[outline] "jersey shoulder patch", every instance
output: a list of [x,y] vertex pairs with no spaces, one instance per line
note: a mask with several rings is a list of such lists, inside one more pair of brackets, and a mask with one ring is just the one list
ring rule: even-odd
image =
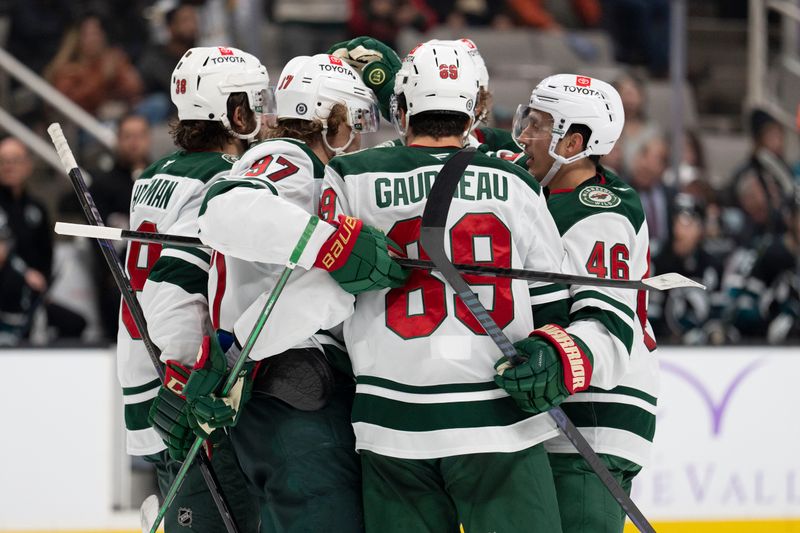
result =
[[548,200],[548,207],[562,236],[573,226],[586,218],[607,215],[620,215],[626,219],[637,233],[645,220],[644,211],[637,193],[632,187],[607,170],[602,169],[604,181],[591,180],[571,191],[551,194]]

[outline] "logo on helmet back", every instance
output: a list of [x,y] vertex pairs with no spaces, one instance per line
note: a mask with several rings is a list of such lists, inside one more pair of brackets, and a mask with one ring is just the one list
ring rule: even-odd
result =
[[329,58],[330,64],[335,65],[342,66],[342,60],[336,56],[330,55],[329,54]]
[[225,47],[218,47],[218,48],[220,55],[225,56],[233,56],[234,54],[233,50],[229,48]]
[[583,76],[577,76],[576,81],[576,85],[577,85],[581,87],[589,87],[591,84],[591,78]]

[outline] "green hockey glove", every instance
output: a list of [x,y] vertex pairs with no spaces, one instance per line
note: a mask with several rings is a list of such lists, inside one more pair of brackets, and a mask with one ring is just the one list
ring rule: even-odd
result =
[[176,361],[167,361],[166,366],[165,384],[161,386],[151,406],[148,417],[148,422],[158,433],[167,446],[169,454],[174,460],[183,461],[195,438],[194,434],[188,421],[189,408],[183,393],[185,386],[190,374],[189,370]]
[[401,255],[400,248],[381,231],[366,225],[360,219],[340,214],[338,222],[332,223],[337,226],[337,230],[322,246],[315,262],[314,266],[327,270],[346,292],[356,295],[367,291],[402,286],[410,273],[392,260],[389,251]]
[[590,351],[584,348],[579,340],[571,336],[561,327],[553,324],[549,324],[532,332],[531,336],[513,344],[518,352],[527,360],[514,367],[504,356],[494,365],[498,375],[493,378],[497,385],[506,390],[522,410],[533,413],[540,413],[558,405],[567,397],[588,388],[591,379],[593,359]]
[[245,373],[231,392],[228,398],[217,397],[228,373],[227,359],[216,337],[204,336],[198,355],[195,366],[186,384],[184,392],[189,407],[188,422],[195,434],[202,438],[207,439],[215,429],[235,424],[245,389]]
[[372,89],[378,99],[382,116],[387,120],[391,121],[390,108],[390,101],[394,88],[395,75],[401,69],[401,60],[395,51],[381,41],[368,36],[363,36],[334,44],[327,52],[344,60],[359,72],[365,85]]

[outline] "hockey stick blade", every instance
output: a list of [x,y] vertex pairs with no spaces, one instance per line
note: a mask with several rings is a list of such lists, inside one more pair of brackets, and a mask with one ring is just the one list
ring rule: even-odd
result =
[[140,520],[142,532],[147,533],[151,530],[157,516],[159,508],[159,504],[158,495],[152,494],[145,499],[141,505],[140,510]]
[[[656,290],[663,291],[683,287],[706,289],[706,287],[677,273],[668,273],[640,280],[624,280],[604,279],[587,276],[578,276],[560,273],[544,272],[519,269],[509,269],[480,265],[455,264],[455,269],[464,274],[469,274],[558,283],[570,285],[602,286],[638,290]],[[200,239],[193,237],[140,231],[124,230],[110,227],[60,222],[56,222],[54,230],[57,234],[98,239],[142,242],[209,249]],[[431,261],[403,258],[394,258],[397,263],[406,268],[429,270],[439,269]]]
[[[423,212],[420,234],[420,244],[446,280],[511,364],[518,364],[520,358],[514,346],[492,318],[447,256],[445,250],[445,228],[448,214],[455,190],[473,154],[464,149],[449,159],[438,174],[429,193]],[[558,427],[598,476],[601,481],[641,533],[656,533],[653,528],[635,504],[608,470],[599,457],[559,406],[547,411]]]

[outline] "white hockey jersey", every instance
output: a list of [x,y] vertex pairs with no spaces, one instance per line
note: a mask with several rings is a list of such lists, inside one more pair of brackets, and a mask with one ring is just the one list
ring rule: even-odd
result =
[[[210,189],[200,213],[200,238],[215,249],[209,281],[209,291],[212,319],[215,327],[234,333],[239,344],[243,346],[267,299],[308,221],[316,211],[324,167],[315,154],[302,142],[291,139],[271,139],[251,147],[232,168],[229,174]],[[336,344],[329,336],[315,333],[339,324],[352,313],[354,298],[340,288],[327,272],[312,266],[320,247],[334,230],[328,223],[320,222],[274,308],[249,357],[257,360],[280,353],[292,347],[313,347],[322,348],[322,344]]]
[[[125,266],[146,318],[150,337],[162,351],[161,360],[175,359],[192,367],[208,319],[207,282],[210,256],[208,252],[193,248],[177,248],[132,241],[128,247]],[[221,174],[229,170],[235,158],[221,153],[189,153],[180,151],[171,154],[149,166],[134,184],[130,214],[130,227],[135,230],[197,236],[197,215],[206,190]],[[147,422],[148,411],[161,384],[125,303],[121,307],[117,349],[118,377],[122,386],[127,434],[127,452],[132,455],[148,455],[166,449],[161,439]]]
[[[509,396],[493,382],[495,361],[503,355],[437,272],[415,270],[404,287],[359,294],[354,315],[344,323],[344,336],[358,384],[352,417],[358,448],[398,458],[422,459],[483,452],[509,452],[526,449],[558,433],[548,414],[533,416],[520,410]],[[562,244],[539,185],[526,172],[504,161],[477,153],[463,176],[449,211],[446,249],[454,262],[484,264],[498,267],[558,271],[563,258]],[[443,164],[457,149],[396,146],[370,149],[333,159],[327,166],[319,211],[327,218],[348,213],[385,232],[412,258],[426,258],[418,243],[420,223],[426,197]],[[558,298],[543,284],[493,277],[465,276],[493,318],[513,342],[527,336],[534,327],[531,305]],[[532,299],[531,289],[542,290]]]
[[[648,291],[574,285],[569,287],[570,325],[566,331],[582,340],[594,355],[594,368],[590,388],[566,399],[562,407],[596,452],[619,456],[643,466],[647,463],[655,430],[655,416],[659,382],[655,340],[647,316]],[[562,236],[566,253],[563,272],[614,279],[639,279],[647,277],[649,268],[649,243],[647,223],[638,196],[632,188],[608,171],[604,171],[572,190],[552,191],[548,200],[548,206]],[[576,453],[574,448],[562,435],[544,444],[550,453]]]

